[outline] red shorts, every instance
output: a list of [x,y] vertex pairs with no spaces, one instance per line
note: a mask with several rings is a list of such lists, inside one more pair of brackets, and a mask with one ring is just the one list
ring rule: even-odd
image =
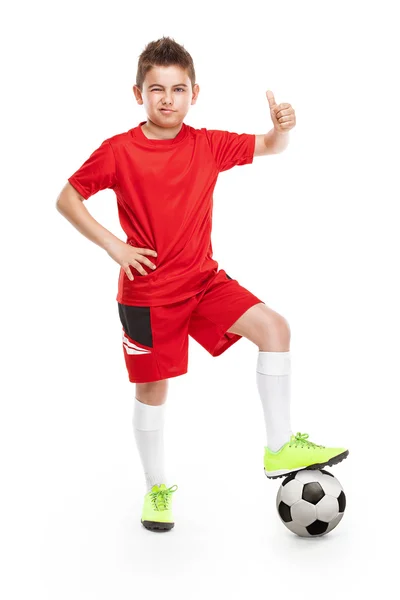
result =
[[255,304],[264,302],[240,285],[237,280],[231,279],[224,270],[219,270],[208,282],[206,288],[194,296],[175,303],[159,306],[131,306],[118,303],[119,314],[122,325],[123,352],[130,382],[139,383],[152,382],[182,375],[188,372],[188,339],[189,335],[205,348],[213,357],[219,356],[243,336],[226,332],[239,318],[246,311]]

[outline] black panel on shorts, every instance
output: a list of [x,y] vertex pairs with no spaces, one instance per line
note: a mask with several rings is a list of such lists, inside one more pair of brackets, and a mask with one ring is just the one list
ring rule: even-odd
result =
[[133,340],[149,347],[153,347],[153,341],[150,317],[150,307],[142,306],[137,306],[123,305],[118,302],[118,307],[120,319],[123,327],[127,335]]
[[232,278],[226,273],[227,278],[232,280]]

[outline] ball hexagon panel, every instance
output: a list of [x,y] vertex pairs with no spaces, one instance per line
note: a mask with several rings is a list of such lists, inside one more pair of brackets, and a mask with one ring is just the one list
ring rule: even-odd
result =
[[326,494],[338,498],[343,489],[338,480],[332,476],[324,475],[322,481],[320,481],[322,487],[325,493]]
[[290,511],[292,520],[306,527],[310,525],[315,521],[317,517],[316,508],[313,504],[311,504],[304,500],[300,500],[294,504],[290,507]]
[[299,500],[302,496],[303,484],[295,478],[288,482],[288,484],[281,488],[281,496],[280,500],[282,500],[286,505],[290,506]]
[[332,496],[326,495],[318,502],[316,506],[316,510],[317,518],[322,521],[326,522],[328,524],[338,515],[339,511],[339,504],[337,499]]
[[317,481],[318,482],[322,482],[324,478],[324,474],[321,471],[312,469],[299,470],[301,471],[296,472],[295,479],[299,481],[304,485],[304,484]]

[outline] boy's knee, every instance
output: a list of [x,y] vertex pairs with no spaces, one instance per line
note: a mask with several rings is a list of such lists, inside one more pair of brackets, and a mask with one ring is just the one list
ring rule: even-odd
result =
[[166,399],[168,384],[168,379],[160,380],[159,381],[142,383],[136,383],[136,399],[145,404],[155,405],[159,405],[164,403]]

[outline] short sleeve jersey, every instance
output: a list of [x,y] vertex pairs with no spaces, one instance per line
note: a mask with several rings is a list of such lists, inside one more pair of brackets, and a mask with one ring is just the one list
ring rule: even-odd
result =
[[117,301],[123,304],[142,306],[170,304],[192,296],[203,290],[210,279],[218,271],[218,263],[213,258],[211,238],[213,201],[213,193],[219,173],[238,165],[250,164],[253,160],[256,135],[218,130],[196,129],[183,123],[177,137],[170,139],[148,139],[142,129],[143,121],[133,129],[106,139],[68,180],[85,200],[102,189],[112,188],[116,196],[120,223],[127,237],[126,242],[134,247],[156,250],[157,257],[146,255],[149,260],[157,266],[155,270],[141,263],[148,275],[142,275],[132,265],[133,282],[129,279],[122,266],[119,273]]

